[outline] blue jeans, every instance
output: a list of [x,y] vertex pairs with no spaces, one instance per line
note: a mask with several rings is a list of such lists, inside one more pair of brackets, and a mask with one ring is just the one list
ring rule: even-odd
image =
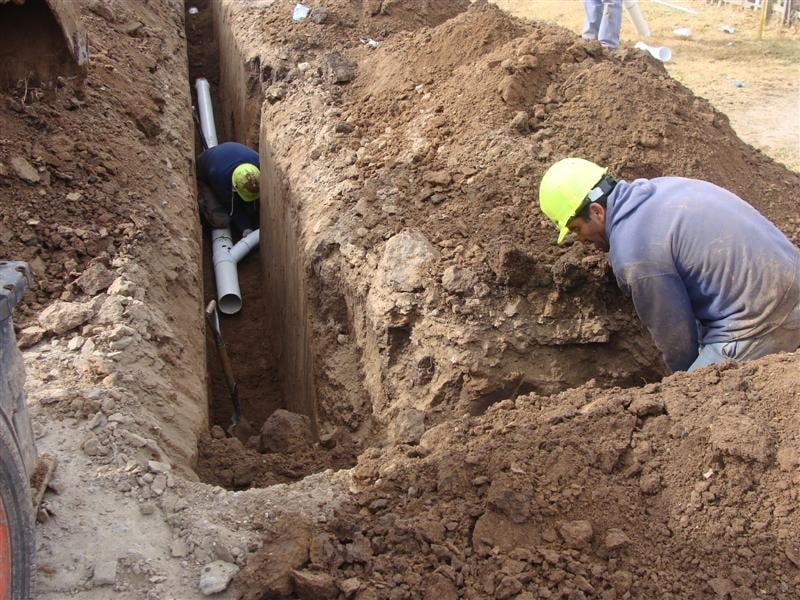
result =
[[598,39],[603,47],[618,48],[622,18],[622,0],[584,0],[585,19],[582,37],[588,40]]
[[705,344],[700,347],[698,357],[689,368],[689,372],[709,365],[731,360],[739,361],[753,359],[780,352],[790,352],[800,349],[800,305],[798,305],[780,327],[761,337],[724,342]]

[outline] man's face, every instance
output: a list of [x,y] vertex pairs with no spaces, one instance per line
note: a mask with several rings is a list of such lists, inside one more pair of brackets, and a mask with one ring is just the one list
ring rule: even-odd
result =
[[584,244],[592,244],[599,250],[607,252],[609,249],[609,244],[606,236],[605,227],[605,210],[600,204],[592,203],[589,207],[589,220],[585,220],[580,217],[575,217],[568,222],[567,226],[572,233]]

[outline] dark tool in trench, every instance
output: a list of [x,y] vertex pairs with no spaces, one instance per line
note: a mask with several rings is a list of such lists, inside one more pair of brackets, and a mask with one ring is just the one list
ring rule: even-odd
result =
[[210,326],[223,370],[234,412],[233,412],[231,424],[226,430],[229,435],[237,438],[243,442],[247,442],[253,430],[252,426],[247,419],[242,417],[238,386],[233,374],[232,367],[225,343],[221,333],[219,317],[215,300],[211,300],[206,308],[206,318]]

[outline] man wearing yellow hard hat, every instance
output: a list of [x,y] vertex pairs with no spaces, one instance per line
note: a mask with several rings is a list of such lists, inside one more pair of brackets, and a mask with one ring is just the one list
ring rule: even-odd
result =
[[259,187],[260,183],[259,156],[255,151],[237,142],[225,142],[204,151],[197,159],[197,166],[199,201],[202,216],[212,228],[223,228],[231,226],[244,235],[259,227]]
[[629,182],[615,179],[606,168],[580,158],[567,158],[554,163],[543,176],[539,190],[539,207],[558,228],[558,244],[571,232],[581,241],[606,252],[620,288],[631,295],[638,315],[647,327],[670,370],[693,370],[730,359],[743,360],[800,348],[800,251],[767,219],[737,195],[706,181],[677,177],[639,179]]

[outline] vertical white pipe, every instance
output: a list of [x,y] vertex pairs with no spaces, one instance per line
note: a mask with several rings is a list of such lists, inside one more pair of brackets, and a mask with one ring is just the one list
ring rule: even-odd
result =
[[210,93],[210,86],[208,81],[204,78],[198,78],[196,81],[196,87],[198,103],[198,111],[201,124],[202,133],[208,148],[218,145],[217,136]]
[[[249,251],[257,246],[259,242],[259,231],[255,230],[241,240],[234,246],[230,229],[212,229],[212,253],[219,310],[224,314],[236,314],[241,310],[242,304],[237,268],[237,264]],[[210,93],[210,86],[206,78],[197,78],[196,85],[198,104],[198,111],[202,133],[209,148],[218,145]]]
[[236,314],[241,309],[242,303],[236,263],[230,251],[233,246],[230,228],[212,230],[212,250],[218,301],[218,307],[223,314]]
[[629,17],[637,31],[642,37],[649,37],[651,33],[647,23],[646,22],[638,5],[637,0],[624,0],[623,5]]

